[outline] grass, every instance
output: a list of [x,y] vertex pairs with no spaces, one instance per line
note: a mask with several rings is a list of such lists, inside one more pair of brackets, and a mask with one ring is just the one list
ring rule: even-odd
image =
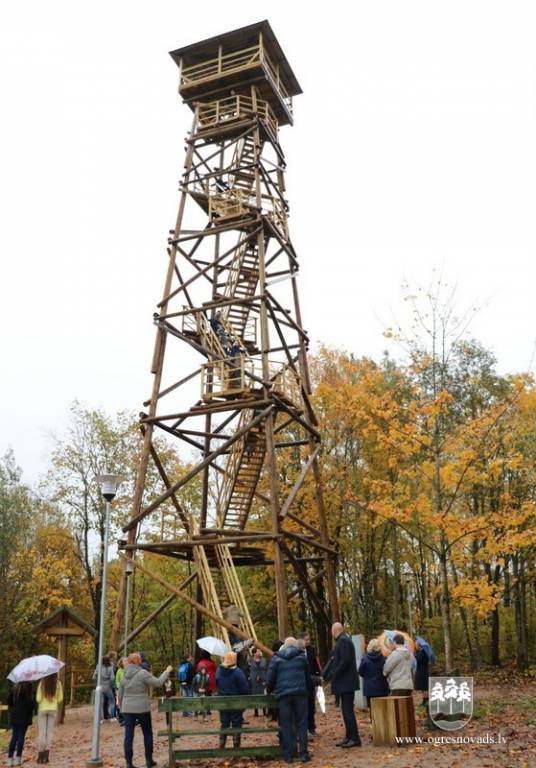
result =
[[499,700],[477,700],[474,705],[473,718],[479,720],[491,716],[504,714],[506,708],[511,708],[516,714],[523,715],[527,715],[527,724],[536,724],[536,697],[521,697],[519,698],[507,698]]
[[516,712],[523,715],[527,715],[527,724],[536,725],[536,697],[519,698],[511,702],[513,707]]

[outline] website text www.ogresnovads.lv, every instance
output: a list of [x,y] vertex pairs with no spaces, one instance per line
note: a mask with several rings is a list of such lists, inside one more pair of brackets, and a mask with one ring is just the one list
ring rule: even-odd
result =
[[399,736],[395,737],[397,745],[421,745],[428,744],[439,745],[443,744],[448,745],[480,745],[487,744],[491,745],[495,744],[499,745],[507,743],[506,737],[499,733],[494,734],[488,732],[484,734],[476,736],[460,735],[440,735],[418,736]]

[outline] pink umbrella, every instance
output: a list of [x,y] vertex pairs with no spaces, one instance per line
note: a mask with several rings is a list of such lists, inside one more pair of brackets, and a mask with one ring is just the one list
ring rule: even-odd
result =
[[36,655],[23,660],[12,669],[6,678],[15,683],[39,680],[52,674],[56,673],[64,666],[64,662],[48,655]]

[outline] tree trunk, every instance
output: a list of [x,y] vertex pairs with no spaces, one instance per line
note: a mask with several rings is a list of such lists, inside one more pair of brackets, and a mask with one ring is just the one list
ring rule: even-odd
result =
[[[463,626],[466,641],[469,653],[471,669],[473,672],[476,668],[476,659],[474,651],[468,619],[467,612],[462,606],[459,606],[459,611]],[[459,580],[455,565],[451,561],[451,570],[454,584],[458,586]]]
[[481,665],[482,654],[480,640],[480,624],[477,616],[474,613],[472,620],[474,643],[475,669],[476,672],[480,669]]
[[450,598],[447,557],[448,553],[446,546],[445,534],[441,531],[441,537],[442,549],[440,557],[441,597],[440,603],[441,605],[441,612],[443,627],[444,648],[445,656],[445,673],[448,674],[452,671],[453,667],[452,640],[452,630]]
[[393,567],[394,571],[393,576],[393,617],[394,627],[397,628],[400,623],[400,609],[401,601],[400,578],[400,566],[398,546],[398,529],[394,524],[392,534],[393,538],[392,542],[393,548]]
[[513,587],[516,633],[516,662],[518,669],[522,670],[526,668],[528,664],[528,660],[526,636],[526,614],[525,616],[523,593],[524,581],[521,570],[520,556],[517,552],[512,558],[514,581]]
[[511,605],[511,588],[510,571],[509,564],[510,566],[510,561],[508,557],[505,557],[505,563],[503,573],[504,581],[503,604],[505,608],[509,608]]
[[[491,665],[499,667],[500,665],[500,650],[499,646],[500,626],[499,605],[497,604],[491,615],[491,627],[490,650],[490,661]],[[490,564],[486,563],[484,567],[489,583],[497,584],[500,573],[500,567],[496,566],[493,572]]]

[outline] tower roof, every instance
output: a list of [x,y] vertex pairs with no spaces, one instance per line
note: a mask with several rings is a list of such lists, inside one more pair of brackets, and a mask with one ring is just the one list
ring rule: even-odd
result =
[[185,67],[201,63],[207,59],[218,56],[218,46],[224,46],[226,51],[241,50],[257,44],[261,31],[263,36],[263,43],[273,63],[279,66],[280,76],[290,97],[302,93],[301,87],[268,21],[264,20],[259,22],[185,46],[169,53],[178,66],[181,59]]

